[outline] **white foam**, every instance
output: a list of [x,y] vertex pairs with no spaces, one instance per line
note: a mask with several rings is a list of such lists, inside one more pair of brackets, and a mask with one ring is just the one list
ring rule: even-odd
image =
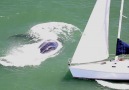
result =
[[124,89],[129,90],[129,84],[125,83],[116,83],[112,82],[114,83],[110,82],[101,80],[96,80],[99,84],[105,87],[108,87],[109,88],[122,90],[122,89],[126,90]]
[[[39,39],[49,39],[47,38],[52,39],[50,38],[55,39],[56,39],[60,36],[58,35],[61,35],[60,39],[62,37],[67,39],[70,38],[71,35],[73,31],[79,30],[79,29],[71,24],[69,24],[62,22],[50,22],[48,23],[44,23],[33,26],[28,33],[32,36],[33,36]],[[51,37],[52,34],[53,37]]]
[[28,65],[38,65],[43,61],[47,59],[49,56],[49,58],[54,56],[62,47],[62,44],[58,41],[57,41],[59,45],[57,49],[53,51],[49,52],[51,53],[42,54],[40,53],[40,49],[38,48],[41,43],[45,41],[40,41],[42,42],[31,44],[25,45],[18,47],[16,47],[10,51],[10,53],[6,56],[1,59],[5,59],[6,61],[7,62],[3,61],[0,61],[0,63],[4,65],[5,66],[15,66],[19,67],[18,66],[22,67]]
[[[22,67],[30,65],[32,66],[39,65],[42,64],[40,63],[51,57],[53,57],[59,54],[60,51],[63,46],[61,42],[57,40],[60,38],[67,38],[65,37],[70,38],[69,36],[71,35],[74,30],[76,30],[78,29],[74,26],[70,24],[59,22],[51,22],[47,23],[44,23],[33,26],[28,32],[29,35],[34,37],[34,40],[41,40],[36,43],[29,44],[23,45],[18,46],[13,48],[13,49],[8,51],[7,55],[3,57],[0,57],[0,64],[4,65],[5,66],[11,66]],[[45,54],[41,54],[40,51],[39,46],[46,40],[50,40],[50,39],[54,40],[58,43],[58,47],[57,49]],[[61,34],[61,37],[60,36]]]

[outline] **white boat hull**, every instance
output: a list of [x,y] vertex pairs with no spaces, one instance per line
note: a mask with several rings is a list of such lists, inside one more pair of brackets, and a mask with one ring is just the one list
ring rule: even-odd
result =
[[95,79],[111,80],[129,80],[129,60],[123,60],[125,61],[121,61],[113,62],[115,61],[109,62],[111,61],[103,62],[89,64],[75,65],[70,65],[69,67],[71,72],[73,76],[73,77],[80,78]]

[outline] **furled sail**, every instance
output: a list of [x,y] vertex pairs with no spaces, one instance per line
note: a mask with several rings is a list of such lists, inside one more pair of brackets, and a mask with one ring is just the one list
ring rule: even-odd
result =
[[116,51],[116,55],[127,54],[129,54],[129,44],[126,43],[119,39],[117,39],[117,44]]
[[103,60],[107,58],[108,58],[109,55],[108,50],[108,35],[109,19],[110,2],[110,0],[97,0],[95,5],[88,22],[85,28],[79,43],[75,52],[72,59],[71,64],[81,63],[85,63],[97,61]]

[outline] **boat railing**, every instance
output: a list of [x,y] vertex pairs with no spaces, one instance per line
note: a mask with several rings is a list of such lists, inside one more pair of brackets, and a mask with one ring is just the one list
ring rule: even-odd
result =
[[[108,56],[110,57],[104,60],[94,62],[84,63],[71,63],[72,59],[73,58],[69,58],[68,60],[68,64],[69,66],[74,65],[89,64],[90,63],[95,63],[99,62],[97,63],[104,61],[111,61],[115,59],[115,54],[111,54]],[[119,55],[119,59],[129,59],[129,55]]]

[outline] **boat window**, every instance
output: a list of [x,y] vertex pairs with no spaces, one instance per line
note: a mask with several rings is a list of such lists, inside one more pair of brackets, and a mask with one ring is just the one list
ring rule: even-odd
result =
[[117,66],[112,66],[113,68]]

